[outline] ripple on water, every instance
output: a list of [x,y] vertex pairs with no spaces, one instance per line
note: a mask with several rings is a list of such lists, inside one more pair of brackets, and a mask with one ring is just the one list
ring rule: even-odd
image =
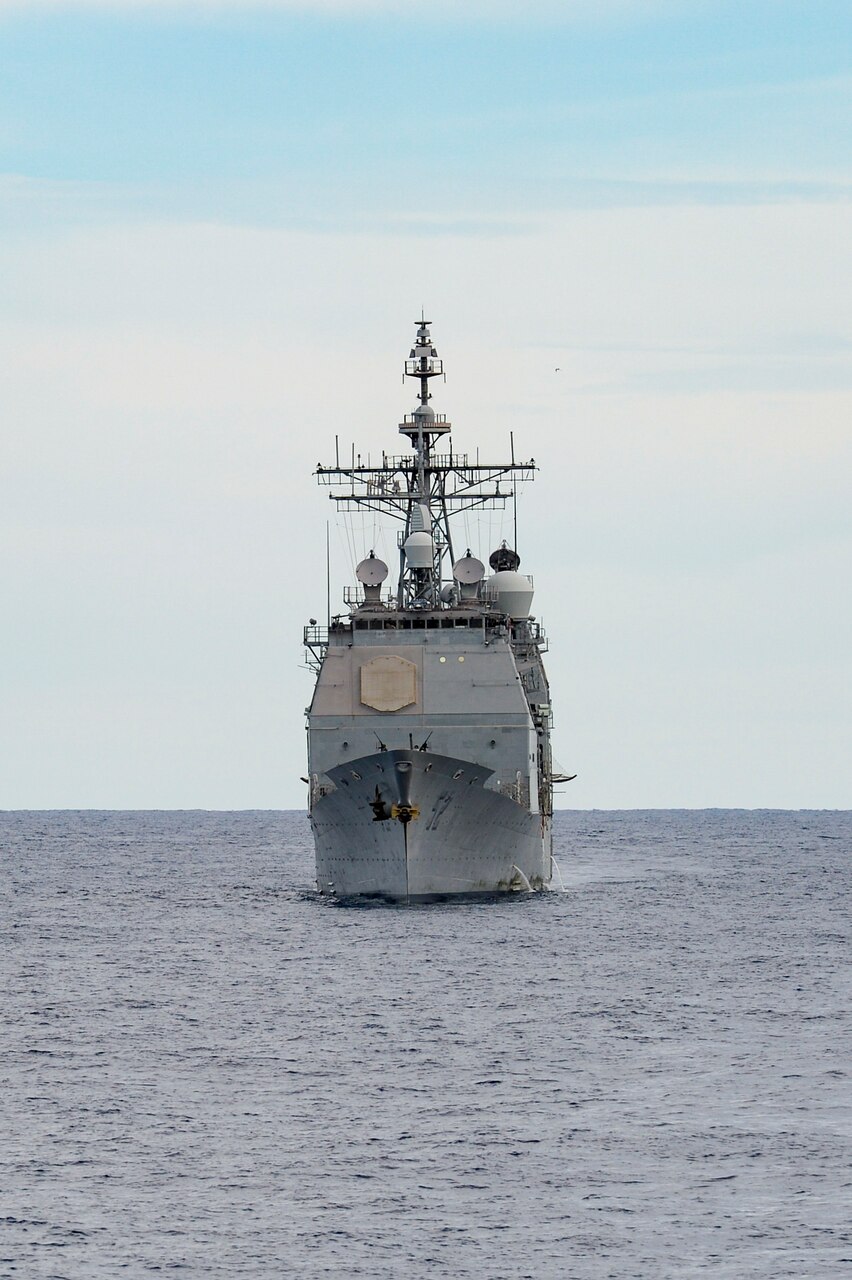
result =
[[5,905],[0,920],[4,994],[0,1051],[6,1118],[0,1158],[0,1276],[96,1280],[172,1271],[206,1277],[501,1277],[837,1277],[852,1268],[848,969],[851,814],[712,812],[560,813],[556,852],[566,891],[489,903],[330,906],[313,892],[309,831],[301,815],[266,813],[0,814]]

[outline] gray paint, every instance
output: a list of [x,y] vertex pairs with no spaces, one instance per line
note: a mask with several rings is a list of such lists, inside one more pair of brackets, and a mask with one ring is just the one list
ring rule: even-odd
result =
[[414,450],[408,458],[383,455],[381,466],[363,466],[353,447],[351,464],[318,468],[317,475],[343,510],[378,510],[401,521],[400,546],[412,535],[431,538],[432,559],[401,554],[399,584],[383,600],[373,555],[358,566],[364,589],[349,590],[350,616],[305,628],[305,641],[318,673],[308,717],[309,800],[317,854],[319,891],[341,895],[376,894],[396,898],[526,889],[547,884],[551,874],[551,785],[549,689],[542,661],[545,639],[532,619],[507,617],[504,608],[528,608],[532,594],[515,571],[520,557],[504,544],[489,555],[492,568],[513,580],[510,594],[490,590],[469,554],[461,557],[460,580],[446,579],[444,564],[454,565],[451,514],[466,507],[501,507],[513,494],[506,481],[532,478],[534,463],[473,464],[451,450],[449,423],[429,407],[428,381],[443,370],[423,319],[405,373],[420,381],[420,406],[399,428]]

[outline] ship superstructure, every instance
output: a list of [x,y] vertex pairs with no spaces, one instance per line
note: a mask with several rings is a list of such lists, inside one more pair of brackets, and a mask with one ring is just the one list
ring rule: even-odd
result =
[[421,318],[404,374],[419,383],[419,403],[398,427],[408,450],[365,465],[358,455],[317,468],[316,475],[342,512],[372,511],[397,522],[399,559],[395,583],[388,590],[389,566],[371,551],[356,567],[358,586],[344,592],[348,611],[304,628],[304,642],[317,681],[308,713],[309,801],[319,892],[343,898],[375,896],[402,901],[543,888],[551,879],[552,764],[550,695],[542,657],[547,647],[543,630],[531,615],[532,579],[519,572],[520,556],[505,540],[489,554],[490,574],[470,548],[453,540],[462,511],[515,508],[516,484],[535,478],[535,460],[519,461],[492,463],[453,451],[450,422],[431,408],[430,381],[444,372],[426,320]]

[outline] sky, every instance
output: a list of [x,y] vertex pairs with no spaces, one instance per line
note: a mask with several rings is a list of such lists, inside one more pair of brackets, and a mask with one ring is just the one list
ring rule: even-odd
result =
[[[0,1],[0,808],[303,808],[304,714],[313,686],[300,646],[303,623],[325,612],[325,532],[331,504],[310,473],[333,456],[335,434],[365,452],[397,449],[396,425],[415,401],[400,372],[423,306],[448,374],[433,403],[453,420],[455,448],[503,457],[510,437],[541,469],[519,502],[519,552],[536,585],[535,612],[549,632],[556,757],[576,778],[556,800],[561,807],[852,808],[852,281],[850,273],[852,10],[846,0],[575,0],[414,5],[396,0],[177,4],[168,0]],[[364,521],[350,541],[331,528],[336,599],[377,532]],[[483,556],[509,531],[497,518],[466,529]]]

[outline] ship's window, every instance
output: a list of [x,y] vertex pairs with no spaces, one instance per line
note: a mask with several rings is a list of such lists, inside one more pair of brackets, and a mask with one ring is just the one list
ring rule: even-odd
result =
[[463,655],[459,655],[458,660],[462,664],[465,660],[465,656]]
[[414,619],[412,626],[416,629],[425,629],[426,624],[426,620],[422,618]]
[[380,620],[371,620],[370,625],[370,629],[377,630],[383,629],[383,620],[379,619]]
[[466,617],[456,618],[456,626],[461,627],[465,627],[469,625],[469,621]]
[[404,619],[400,622],[403,629],[411,629],[411,619]]
[[455,624],[452,618],[445,618],[441,620],[441,626],[444,628],[452,628]]
[[446,656],[442,654],[439,658],[439,662],[443,664],[444,663],[446,663]]
[[474,618],[470,620],[469,625],[474,628],[478,628],[481,629],[483,625],[483,618]]
[[355,628],[359,630],[366,630],[368,627],[368,623],[364,621],[357,621],[355,624]]
[[438,619],[431,618],[427,620],[427,624],[428,628],[432,629],[437,628],[440,624]]

